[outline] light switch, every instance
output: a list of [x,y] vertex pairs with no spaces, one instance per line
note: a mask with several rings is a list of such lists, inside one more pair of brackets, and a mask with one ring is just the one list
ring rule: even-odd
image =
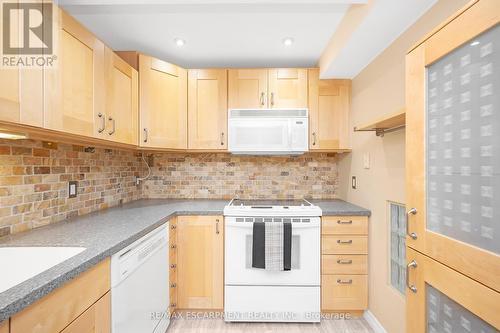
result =
[[69,181],[69,189],[68,187],[69,198],[75,198],[77,195],[77,181]]
[[364,169],[370,169],[370,154],[367,152],[363,154],[363,165]]

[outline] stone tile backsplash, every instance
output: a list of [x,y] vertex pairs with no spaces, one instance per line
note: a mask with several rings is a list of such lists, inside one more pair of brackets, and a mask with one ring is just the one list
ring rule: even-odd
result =
[[[82,146],[62,143],[50,143],[34,140],[0,140],[0,237],[20,232],[142,198],[191,198],[230,199],[234,197],[259,199],[266,198],[336,198],[338,174],[335,154],[316,153],[292,157],[235,156],[223,153],[145,153],[152,168],[151,176],[143,184],[136,186],[134,177],[147,175],[146,167],[138,151],[99,148],[89,149]],[[78,197],[68,199],[68,183],[71,179],[78,181]]]
[[151,177],[144,184],[144,197],[151,198],[189,198],[230,199],[235,197],[250,199],[257,199],[276,198],[280,199],[295,198],[336,198],[338,176],[337,165],[335,154],[318,153],[295,156],[272,157],[258,156],[242,156],[219,153],[212,153],[190,154],[179,153],[175,154],[155,154],[149,158],[152,168]]

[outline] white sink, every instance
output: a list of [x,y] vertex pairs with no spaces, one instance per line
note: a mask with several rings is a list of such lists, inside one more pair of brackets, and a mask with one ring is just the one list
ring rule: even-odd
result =
[[5,269],[0,276],[0,293],[15,286],[48,269],[80,253],[86,249],[82,247],[0,247],[0,262]]

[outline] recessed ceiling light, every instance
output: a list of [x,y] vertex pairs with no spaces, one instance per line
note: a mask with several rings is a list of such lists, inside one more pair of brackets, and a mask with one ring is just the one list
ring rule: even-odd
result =
[[282,42],[283,42],[283,44],[287,47],[291,46],[294,43],[294,39],[290,37],[285,37],[287,38],[284,38]]
[[480,44],[480,42],[478,41],[473,41],[470,45],[472,46],[476,46]]
[[181,47],[183,47],[186,43],[186,41],[180,38],[175,38],[174,43],[175,41],[176,46]]

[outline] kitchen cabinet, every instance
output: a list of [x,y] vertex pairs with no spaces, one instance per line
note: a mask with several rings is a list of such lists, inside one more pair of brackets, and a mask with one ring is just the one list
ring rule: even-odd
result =
[[349,134],[349,118],[351,94],[351,80],[321,80],[319,77],[319,69],[308,69],[309,103],[310,135],[309,141],[311,150],[325,150],[350,149]]
[[140,96],[140,127],[141,131],[140,142],[140,146],[149,148],[172,149],[187,149],[187,71],[177,66],[146,55],[139,54],[139,77],[140,82],[139,86]]
[[54,31],[56,35],[55,52],[58,58],[56,66],[44,68],[44,120],[46,128],[60,131],[67,133],[93,137],[98,137],[105,115],[104,44],[72,17],[57,7],[54,11]]
[[500,67],[500,59],[497,45],[500,38],[500,2],[493,0],[480,0],[471,5],[448,22],[408,53],[406,60],[406,178],[408,217],[407,246],[495,290],[500,293],[500,225],[498,221],[500,210],[500,175],[500,160],[498,156],[500,145],[498,124],[500,120],[498,92],[498,76],[494,69]]
[[9,333],[9,321],[8,319],[0,323],[0,333]]
[[228,104],[230,109],[247,108],[251,108],[255,109],[264,108],[307,108],[307,69],[297,69],[289,68],[287,69],[231,69],[228,71],[229,83],[229,93]]
[[408,247],[407,254],[407,288],[406,296],[407,310],[407,332],[412,333],[439,332],[498,332],[500,328],[500,294],[492,289]]
[[110,275],[110,260],[107,259],[82,274],[78,277],[52,292],[27,308],[10,318],[10,333],[19,333],[34,332],[38,333],[71,332],[90,332],[109,333],[110,309],[109,305]]
[[134,145],[138,144],[138,72],[110,49],[106,47],[105,52],[106,88],[106,103],[105,116],[100,121],[98,130],[103,138],[117,142]]
[[321,308],[323,312],[336,311],[345,311],[358,312],[366,309],[368,305],[368,216],[323,216],[322,220],[321,239],[321,285],[322,303]]
[[[42,68],[32,67],[22,68],[24,67],[12,67],[2,66],[0,69],[0,121],[4,121],[19,124],[41,127],[43,126]],[[19,22],[19,12],[13,11],[11,14],[11,36],[16,36],[20,39],[22,35],[18,32],[19,25],[14,22]]]
[[223,69],[195,69],[188,71],[188,149],[213,150],[227,150],[227,70]]
[[177,224],[177,305],[178,309],[223,309],[223,291],[224,287],[223,276],[223,249],[224,245],[223,226],[223,216],[179,216]]
[[67,327],[60,333],[111,333],[111,321],[110,323],[111,315],[110,311],[111,309],[110,292],[108,292],[100,299],[89,308]]

